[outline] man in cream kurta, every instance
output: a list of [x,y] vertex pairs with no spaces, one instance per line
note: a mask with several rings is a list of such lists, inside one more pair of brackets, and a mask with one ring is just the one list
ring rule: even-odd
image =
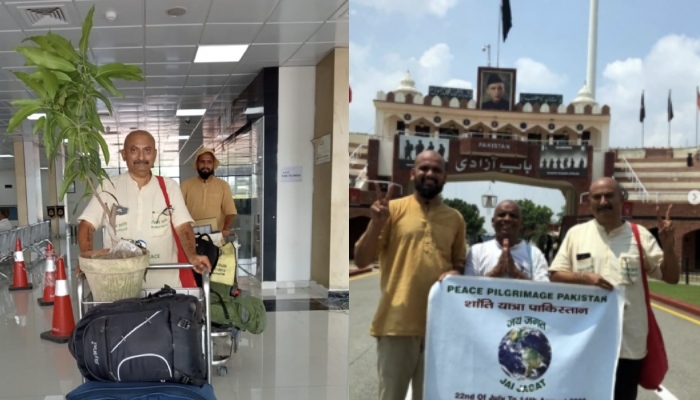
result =
[[[643,227],[639,226],[641,254],[629,223],[621,219],[621,207],[627,195],[619,183],[611,178],[601,178],[593,182],[589,190],[589,203],[594,220],[574,226],[568,231],[550,268],[551,281],[577,284],[594,285],[610,290],[615,286],[622,286],[626,289],[621,347],[616,374],[614,400],[636,400],[644,358],[647,354],[648,323],[642,273],[674,285],[679,281],[680,267],[675,250],[674,229],[670,216],[670,205],[665,220],[658,216],[660,247],[651,233]],[[600,355],[607,358],[615,355]]]
[[[177,263],[177,249],[170,223],[170,217],[166,209],[165,199],[157,179],[154,175],[147,184],[140,189],[128,172],[112,178],[113,188],[108,181],[104,182],[105,190],[113,194],[119,201],[120,206],[126,209],[126,213],[118,213],[116,220],[116,232],[119,238],[144,241],[150,253],[150,264]],[[172,207],[172,222],[174,226],[193,222],[182,197],[180,189],[175,181],[170,178],[164,177],[165,184]],[[144,288],[162,288],[164,284],[174,287],[181,287],[178,270],[165,270],[161,271],[148,271]],[[103,225],[103,210],[95,195],[77,221],[88,221],[96,229],[100,229]],[[102,199],[107,203],[109,210],[115,201],[109,194],[101,194]],[[109,237],[105,231],[103,238],[103,246],[108,249],[111,245]]]
[[[177,234],[188,261],[193,267],[194,271],[200,273],[205,269],[211,271],[211,264],[206,256],[197,255],[192,219],[185,205],[180,189],[175,181],[169,178],[163,178],[171,206],[167,208],[164,194],[156,177],[152,172],[157,153],[153,136],[145,131],[133,131],[126,136],[122,156],[128,167],[128,172],[112,179],[112,184],[105,180],[102,188],[100,197],[110,210],[115,201],[119,204],[116,220],[116,235],[120,238],[144,242],[150,253],[150,264],[178,263],[178,253],[174,235]],[[104,225],[104,212],[97,196],[94,196],[79,219],[78,240],[81,252],[93,251],[94,231]],[[172,287],[189,287],[194,285],[194,279],[188,279],[192,282],[180,282],[180,271],[174,270],[148,271],[143,288],[161,288],[166,284]],[[104,248],[111,248],[110,237],[104,232]]]

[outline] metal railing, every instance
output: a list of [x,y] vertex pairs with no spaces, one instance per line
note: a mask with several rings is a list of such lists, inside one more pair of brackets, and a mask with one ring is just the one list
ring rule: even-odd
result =
[[363,189],[365,184],[367,181],[367,175],[368,167],[366,164],[365,166],[357,176],[355,179],[355,182],[354,187],[357,189]]
[[364,146],[364,144],[359,144],[351,154],[349,160],[351,164],[354,163],[358,160],[362,150]]
[[677,201],[685,201],[678,199],[668,199],[667,196],[684,196],[684,199],[688,199],[687,198],[689,191],[678,192],[680,191],[658,191],[654,192],[647,192],[643,195],[646,200],[643,202],[650,202],[652,199],[654,203]]
[[637,192],[641,192],[643,197],[643,202],[648,202],[649,194],[647,190],[626,158],[627,157],[621,157],[625,165],[625,169],[626,177],[632,181],[633,187]]
[[[0,233],[0,262],[4,262],[14,258],[16,240],[19,239],[22,247],[22,251],[29,250],[37,253],[39,259],[43,259],[45,255],[40,246],[45,243],[49,243],[51,234],[50,221],[44,221],[32,225],[19,227],[11,230]],[[8,279],[8,276],[0,272],[0,275]]]

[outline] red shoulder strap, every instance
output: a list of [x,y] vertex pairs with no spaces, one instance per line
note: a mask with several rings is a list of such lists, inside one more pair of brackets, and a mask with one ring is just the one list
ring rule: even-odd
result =
[[[192,269],[180,269],[179,272],[181,284],[186,288],[192,288],[197,286]],[[178,255],[178,263],[189,263],[183,249],[176,230],[175,229],[172,222],[172,215],[170,215],[170,222],[172,231],[176,244]],[[171,206],[163,177],[161,176],[156,176],[165,199],[166,207],[170,207]]]
[[166,205],[166,207],[170,207],[169,197],[166,189],[164,180],[162,176],[156,176],[165,199]]

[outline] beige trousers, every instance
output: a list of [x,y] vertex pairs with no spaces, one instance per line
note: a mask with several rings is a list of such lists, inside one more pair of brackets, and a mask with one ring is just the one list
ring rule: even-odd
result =
[[416,336],[405,337],[399,336],[382,336],[377,338],[378,373],[379,377],[379,400],[405,400],[410,383],[412,387],[412,400],[423,400],[424,360],[424,338]]

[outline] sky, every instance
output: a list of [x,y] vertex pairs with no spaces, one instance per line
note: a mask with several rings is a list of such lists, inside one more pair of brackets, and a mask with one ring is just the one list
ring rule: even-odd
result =
[[[639,112],[642,89],[645,93],[646,114],[644,143],[646,147],[666,145],[668,141],[667,100],[671,89],[674,115],[670,130],[672,147],[696,145],[696,89],[700,82],[700,27],[695,16],[700,15],[700,2],[689,0],[636,0],[633,7],[627,1],[599,1],[596,101],[611,107],[610,147],[640,147],[642,138]],[[354,96],[350,105],[350,132],[373,133],[375,114],[373,101],[378,91],[391,91],[397,87],[406,70],[410,71],[419,91],[426,93],[429,85],[475,88],[478,66],[487,66],[487,54],[481,50],[486,43],[491,45],[491,65],[495,67],[500,0],[351,0],[350,9],[350,82]],[[517,69],[517,92],[562,94],[566,105],[574,99],[586,80],[589,13],[589,0],[511,0],[513,25],[506,42],[500,44],[499,67]],[[564,203],[563,196],[557,191],[496,182],[447,184],[444,195],[480,205],[482,196],[489,188],[501,199],[527,198],[550,207],[556,214]]]

